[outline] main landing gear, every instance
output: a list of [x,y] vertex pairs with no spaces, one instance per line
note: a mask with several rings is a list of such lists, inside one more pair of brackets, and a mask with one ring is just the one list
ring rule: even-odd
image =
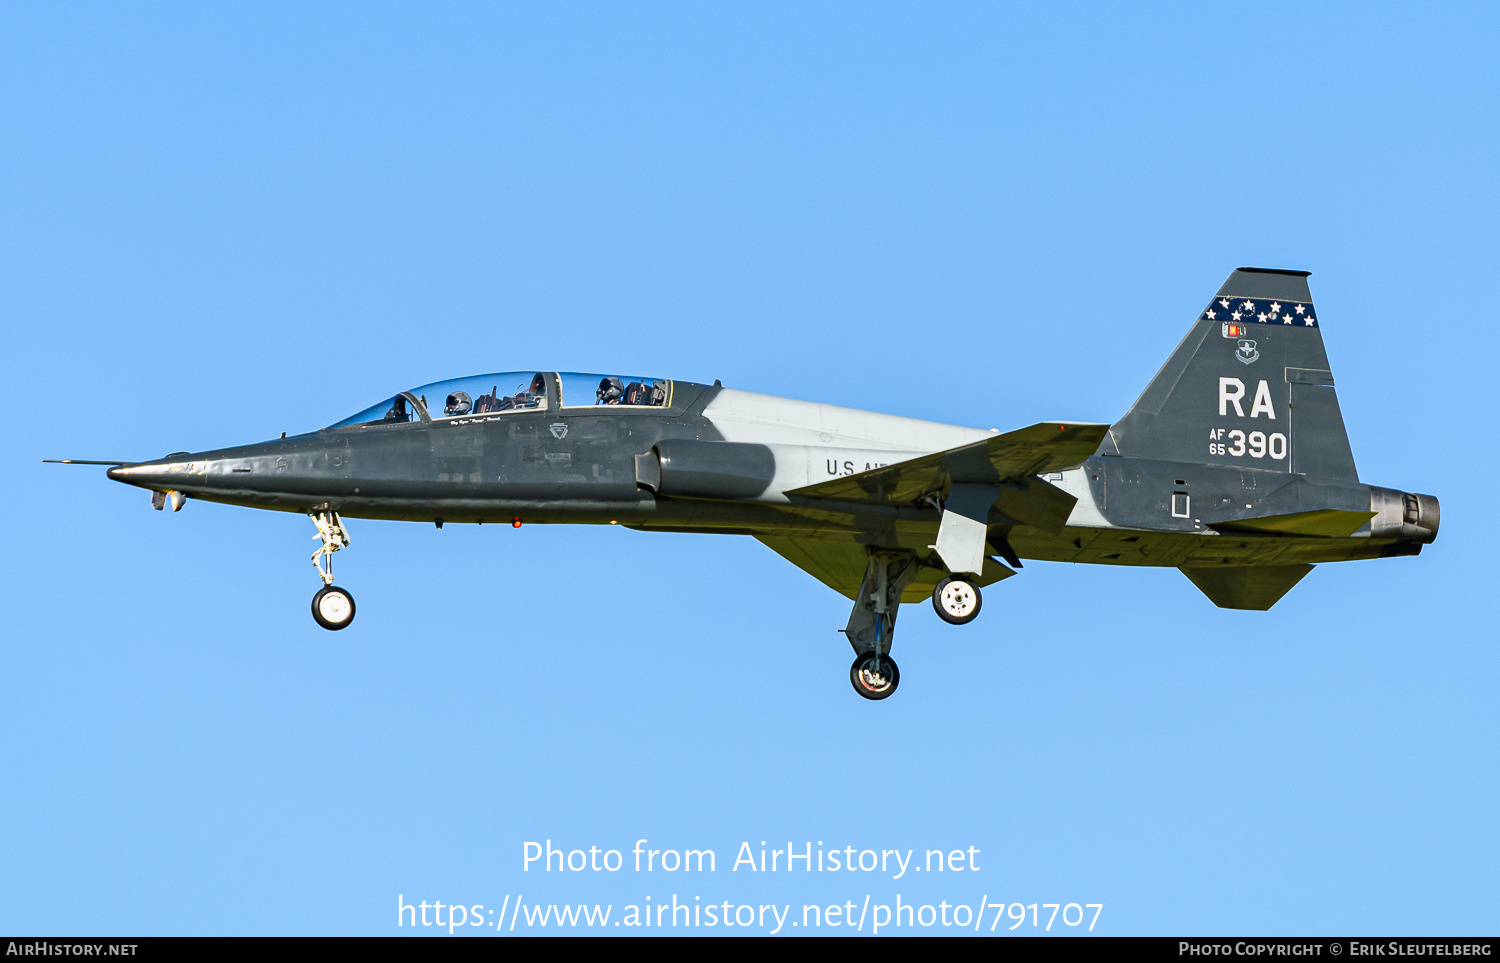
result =
[[915,574],[918,566],[915,554],[909,551],[892,551],[870,548],[867,568],[845,634],[857,655],[850,669],[851,684],[859,695],[869,700],[882,700],[893,694],[899,683],[899,671],[890,654],[897,611],[904,588]]
[[960,575],[950,575],[941,580],[936,586],[932,595],[933,606],[939,617],[950,624],[961,625],[972,621],[979,613],[982,603],[982,599],[979,587],[967,577]]
[[899,683],[899,670],[894,660],[888,655],[876,655],[874,651],[856,656],[850,668],[851,683],[858,694],[870,700],[882,700],[893,694]]
[[312,601],[312,614],[318,624],[327,630],[339,630],[348,626],[355,616],[355,605],[352,596],[347,590],[333,585],[332,554],[349,545],[349,538],[337,513],[325,505],[323,509],[308,513],[319,531],[314,537],[322,539],[322,546],[312,554],[312,561],[325,585],[317,592]]
[[[899,669],[890,654],[898,608],[905,588],[918,571],[919,562],[914,551],[867,548],[868,563],[845,634],[857,656],[850,668],[850,683],[862,698],[881,701],[893,694],[899,684]],[[949,574],[937,584],[932,594],[933,606],[940,618],[951,624],[967,624],[979,614],[982,599],[979,587],[969,575]]]

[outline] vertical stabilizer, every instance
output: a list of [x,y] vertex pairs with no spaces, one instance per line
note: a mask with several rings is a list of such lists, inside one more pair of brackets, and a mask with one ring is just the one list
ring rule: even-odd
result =
[[1305,272],[1241,267],[1231,275],[1129,412],[1113,428],[1102,450],[1130,457],[1289,472],[1349,481],[1358,480]]

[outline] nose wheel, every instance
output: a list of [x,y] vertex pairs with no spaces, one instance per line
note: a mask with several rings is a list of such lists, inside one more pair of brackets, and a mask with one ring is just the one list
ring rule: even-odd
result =
[[348,626],[353,620],[355,613],[355,605],[351,594],[347,590],[331,585],[318,590],[312,601],[312,613],[315,620],[321,627],[330,630],[339,630]]
[[934,589],[932,597],[934,608],[940,618],[951,624],[960,625],[972,621],[979,613],[983,601],[978,586],[968,579],[961,576],[948,576],[941,580]]
[[318,625],[329,630],[339,630],[348,626],[355,616],[355,605],[352,596],[347,590],[333,585],[332,554],[349,545],[349,538],[337,513],[326,505],[321,510],[308,513],[319,531],[314,537],[321,540],[323,544],[312,554],[312,561],[325,585],[317,592],[312,601],[312,614]]
[[889,655],[881,655],[871,652],[856,657],[850,669],[850,678],[855,691],[864,698],[877,701],[887,698],[895,692],[899,682],[899,671],[895,662]]

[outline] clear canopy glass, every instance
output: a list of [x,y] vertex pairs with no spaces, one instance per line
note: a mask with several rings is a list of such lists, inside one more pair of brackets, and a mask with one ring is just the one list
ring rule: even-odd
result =
[[[470,376],[431,383],[402,393],[329,426],[330,430],[359,426],[400,424],[421,421],[424,413],[432,420],[469,417],[511,411],[540,410],[547,408],[547,380],[540,371],[516,371]],[[559,374],[563,407],[621,406],[665,407],[670,403],[671,383],[665,380],[635,375],[611,375],[568,372]]]
[[562,388],[562,406],[569,407],[604,405],[651,406],[665,406],[668,400],[669,388],[668,381],[635,375],[612,375],[565,372],[559,375]]
[[541,373],[521,371],[485,374],[436,382],[411,390],[420,399],[433,420],[517,410],[535,410],[547,407],[545,380]]
[[[431,383],[393,397],[329,426],[329,430],[358,426],[399,424],[422,420],[418,404],[433,420],[515,410],[534,410],[546,407],[545,381],[539,372],[519,371],[479,375]],[[416,405],[411,402],[408,395],[418,400]]]
[[329,430],[362,425],[387,424],[400,424],[420,420],[414,406],[404,395],[397,395],[329,426]]

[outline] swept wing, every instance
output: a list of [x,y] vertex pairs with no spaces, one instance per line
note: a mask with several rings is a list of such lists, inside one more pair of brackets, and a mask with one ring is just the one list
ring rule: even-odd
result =
[[789,497],[897,504],[914,504],[927,495],[947,493],[954,485],[994,486],[997,490],[994,506],[1014,520],[1051,532],[1060,531],[1077,499],[1035,477],[1039,474],[1077,467],[1093,454],[1108,431],[1109,425],[1044,422],[977,442],[785,492]]

